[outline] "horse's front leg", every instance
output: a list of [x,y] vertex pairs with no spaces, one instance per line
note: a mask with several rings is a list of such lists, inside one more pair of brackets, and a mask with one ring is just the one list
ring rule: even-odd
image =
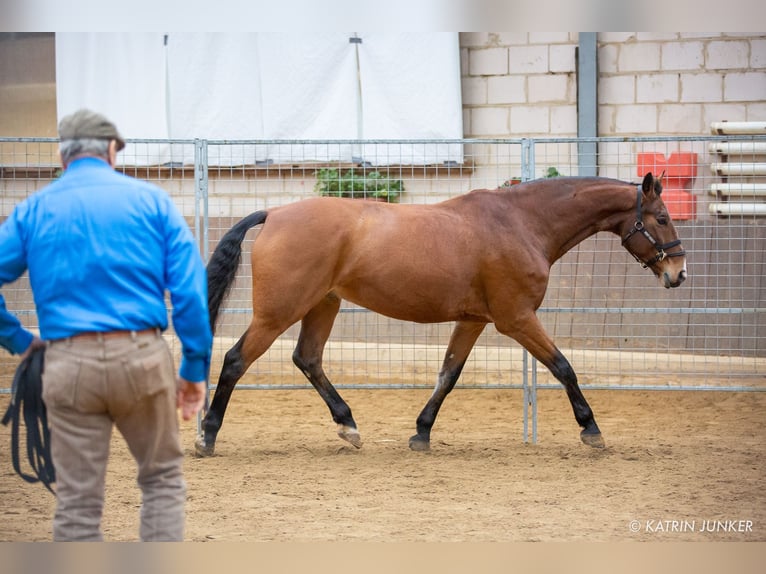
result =
[[253,362],[265,352],[284,328],[282,327],[269,330],[253,319],[249,327],[234,346],[226,354],[214,395],[209,408],[202,421],[202,433],[195,442],[195,454],[200,457],[212,456],[215,452],[215,446],[218,433],[222,425],[227,407],[236,384],[242,377]]
[[430,398],[418,417],[416,424],[417,433],[409,439],[409,445],[412,450],[419,451],[428,451],[430,447],[430,434],[437,415],[445,398],[454,387],[461,373],[470,352],[487,323],[465,322],[458,322],[454,327],[442,366],[440,370],[435,388]]
[[603,448],[605,444],[602,436],[591,409],[579,387],[576,374],[569,362],[551,340],[535,315],[531,314],[526,318],[510,322],[506,325],[495,323],[499,331],[515,339],[523,346],[536,358],[547,367],[557,380],[561,382],[565,389],[574,413],[575,419],[582,429],[580,436],[583,443],[592,447]]
[[293,354],[293,361],[314,387],[328,406],[333,420],[338,426],[338,436],[360,449],[362,441],[349,406],[340,396],[325,374],[322,365],[323,350],[340,307],[341,299],[331,292],[309,311],[303,318],[301,324],[301,329],[296,347]]

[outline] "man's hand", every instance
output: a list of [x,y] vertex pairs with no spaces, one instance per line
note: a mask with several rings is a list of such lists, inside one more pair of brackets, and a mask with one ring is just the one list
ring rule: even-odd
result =
[[46,343],[41,339],[39,337],[35,336],[30,344],[24,352],[19,356],[22,362],[35,350],[39,348],[45,347]]
[[204,381],[198,382],[191,382],[179,377],[177,383],[178,388],[177,401],[177,406],[181,411],[183,420],[189,420],[201,410],[204,405],[206,396],[206,386]]

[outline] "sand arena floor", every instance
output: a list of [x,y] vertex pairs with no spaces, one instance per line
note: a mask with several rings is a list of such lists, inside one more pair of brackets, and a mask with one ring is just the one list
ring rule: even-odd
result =
[[[538,401],[538,444],[522,442],[522,391],[457,389],[446,400],[432,433],[432,451],[424,453],[411,452],[406,444],[430,390],[340,390],[354,412],[365,445],[358,450],[337,438],[327,408],[316,393],[309,388],[292,390],[235,391],[219,438],[216,457],[199,459],[192,456],[197,421],[182,424],[188,494],[186,538],[191,541],[487,541],[766,541],[766,392],[586,391],[608,446],[598,451],[579,443],[578,430],[563,390],[540,390]],[[0,541],[50,541],[54,499],[42,486],[25,484],[11,469],[9,428],[0,426]],[[115,434],[107,480],[106,505],[103,526],[106,541],[137,540],[140,495],[135,483],[135,466],[119,436]],[[2,413],[11,397],[0,394]]]

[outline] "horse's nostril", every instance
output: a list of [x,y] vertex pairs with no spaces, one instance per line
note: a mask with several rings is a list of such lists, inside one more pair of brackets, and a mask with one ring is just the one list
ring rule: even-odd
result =
[[686,270],[682,270],[679,274],[679,281],[685,281],[687,278],[687,272]]

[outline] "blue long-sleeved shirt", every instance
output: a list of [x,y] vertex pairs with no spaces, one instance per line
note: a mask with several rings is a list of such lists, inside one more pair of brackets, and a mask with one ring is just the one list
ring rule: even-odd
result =
[[[153,185],[115,172],[106,161],[85,156],[72,162],[60,178],[20,203],[0,228],[0,286],[17,279],[28,269],[42,339],[54,340],[86,332],[102,332],[116,330],[140,330],[155,327],[165,330],[168,325],[165,291],[170,292],[173,326],[183,346],[179,375],[190,381],[204,381],[208,374],[212,341],[208,312],[205,268],[190,230],[167,193]],[[0,344],[12,353],[24,353],[34,335],[23,328],[18,319],[7,311],[4,299],[0,293]]]

